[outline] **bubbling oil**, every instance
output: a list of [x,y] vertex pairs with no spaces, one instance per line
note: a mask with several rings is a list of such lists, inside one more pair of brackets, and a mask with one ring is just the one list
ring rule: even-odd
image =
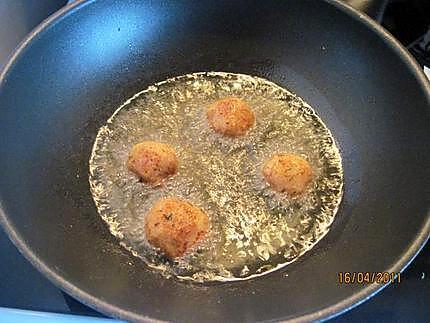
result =
[[[121,245],[146,262],[150,267],[159,269],[165,276],[198,282],[242,280],[268,273],[292,262],[315,245],[328,232],[342,198],[343,176],[340,153],[330,132],[310,106],[296,95],[264,79],[240,74],[210,72],[184,75],[158,83],[139,93],[122,105],[99,131],[93,149],[90,161],[90,187],[99,213]],[[202,242],[181,258],[170,261],[146,241],[144,226],[146,214],[157,200],[166,197],[178,197],[190,202],[206,211],[211,221],[211,231]],[[176,150],[180,163],[178,173],[163,184],[154,188],[139,182],[138,178],[127,169],[126,163],[131,146],[145,140],[166,142]],[[296,198],[273,192],[266,183],[261,172],[263,162],[279,151],[304,156],[313,169],[314,177],[306,192]],[[214,133],[207,124],[205,113],[206,106],[224,97],[238,97],[246,101],[254,110],[256,122],[245,137],[227,138]]]

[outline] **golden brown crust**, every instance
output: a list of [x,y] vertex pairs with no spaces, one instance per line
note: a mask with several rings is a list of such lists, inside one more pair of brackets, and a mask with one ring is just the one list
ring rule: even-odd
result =
[[234,137],[245,135],[248,130],[255,124],[255,116],[250,106],[243,100],[236,98],[225,98],[215,102],[208,107],[206,114],[209,124],[214,131],[223,135]]
[[157,201],[147,215],[145,226],[146,237],[152,245],[159,248],[164,254],[170,258],[174,258],[182,256],[186,251],[200,241],[209,231],[209,219],[206,213],[199,208],[188,202],[175,198],[167,198]]
[[178,167],[178,160],[174,149],[165,143],[150,141],[145,141],[134,145],[128,157],[127,165],[128,169],[136,174],[146,183],[152,185],[156,185],[168,177],[176,174]]
[[267,161],[263,167],[262,173],[266,180],[273,189],[278,192],[285,192],[290,195],[294,196],[303,193],[313,176],[311,167],[307,161],[299,156],[291,154],[280,153],[282,154],[276,154]]

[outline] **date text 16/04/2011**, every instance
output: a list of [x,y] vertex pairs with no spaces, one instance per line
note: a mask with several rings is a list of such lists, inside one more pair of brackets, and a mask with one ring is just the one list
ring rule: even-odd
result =
[[396,283],[401,283],[401,274],[392,272],[338,272],[338,284],[370,284],[375,283],[379,284]]

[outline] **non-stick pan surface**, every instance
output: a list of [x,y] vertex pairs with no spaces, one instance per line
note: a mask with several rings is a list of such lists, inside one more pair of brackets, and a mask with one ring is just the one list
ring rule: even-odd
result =
[[[121,1],[80,1],[55,15],[35,30],[14,55],[0,79],[0,182],[1,222],[16,245],[34,265],[56,284],[78,299],[102,312],[131,320],[226,321],[273,320],[299,318],[304,320],[324,318],[343,311],[371,296],[384,286],[376,284],[339,285],[338,272],[399,272],[407,265],[425,242],[430,232],[429,203],[430,173],[429,84],[405,50],[389,35],[369,19],[335,1]],[[121,248],[98,216],[90,194],[88,182],[88,159],[97,130],[123,101],[153,83],[173,76],[199,71],[227,71],[261,76],[292,90],[312,105],[332,131],[341,148],[345,175],[345,197],[330,233],[311,251],[290,266],[261,278],[235,283],[206,286],[188,284],[163,278]]]

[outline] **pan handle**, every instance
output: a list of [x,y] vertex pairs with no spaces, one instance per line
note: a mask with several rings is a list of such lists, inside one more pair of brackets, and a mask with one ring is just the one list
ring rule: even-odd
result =
[[356,9],[366,14],[373,19],[379,23],[383,22],[382,21],[383,15],[389,0],[342,0],[343,2]]

